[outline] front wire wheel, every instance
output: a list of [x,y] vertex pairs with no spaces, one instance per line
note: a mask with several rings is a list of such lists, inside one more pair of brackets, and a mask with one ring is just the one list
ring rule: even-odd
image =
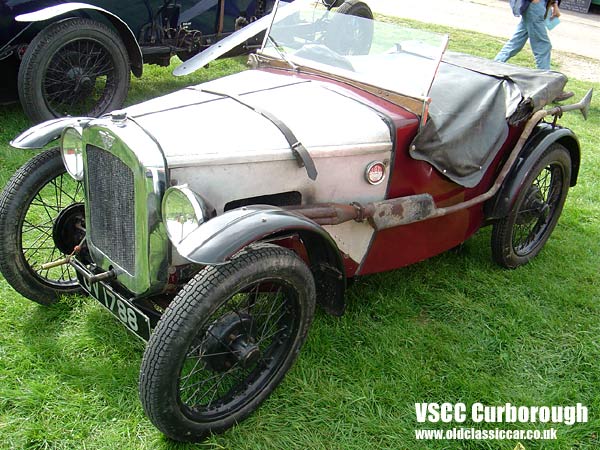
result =
[[314,314],[315,302],[315,285],[311,272],[303,261],[291,251],[277,246],[263,244],[248,248],[235,257],[227,265],[207,267],[185,286],[165,312],[150,339],[143,358],[140,376],[140,398],[146,413],[155,426],[172,439],[183,441],[199,441],[209,434],[224,431],[242,420],[256,409],[276,387],[293,363],[305,339]]
[[43,305],[53,304],[62,294],[79,293],[80,289],[75,272],[69,264],[43,270],[42,264],[62,259],[73,250],[74,246],[80,243],[84,236],[84,216],[82,183],[74,180],[66,173],[58,147],[37,154],[13,175],[0,195],[0,271],[11,286],[23,296]]
[[523,188],[518,195],[514,205],[507,216],[494,224],[492,232],[492,251],[493,259],[500,265],[507,268],[515,268],[526,263],[538,254],[550,236],[561,214],[567,195],[570,184],[571,174],[571,159],[568,150],[560,144],[553,144],[539,159],[523,184]]

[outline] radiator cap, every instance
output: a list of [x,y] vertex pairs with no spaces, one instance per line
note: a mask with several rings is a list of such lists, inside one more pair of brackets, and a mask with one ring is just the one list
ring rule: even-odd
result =
[[124,123],[127,119],[127,112],[124,110],[116,110],[112,112],[111,111],[110,115],[112,122],[117,123]]

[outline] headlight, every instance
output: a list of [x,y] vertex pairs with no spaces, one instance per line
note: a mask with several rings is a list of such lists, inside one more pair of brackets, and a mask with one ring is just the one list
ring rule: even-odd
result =
[[211,213],[211,209],[203,199],[186,186],[176,186],[168,189],[165,193],[162,203],[162,214],[168,235],[172,243],[176,246],[206,221]]
[[68,127],[63,130],[61,141],[61,153],[64,165],[68,173],[75,179],[79,181],[83,179],[83,142],[80,128]]

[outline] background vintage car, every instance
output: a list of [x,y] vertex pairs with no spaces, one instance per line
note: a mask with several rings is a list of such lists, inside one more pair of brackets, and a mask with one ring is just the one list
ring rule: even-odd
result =
[[[131,1],[95,0],[86,3],[57,0],[0,0],[0,104],[20,99],[26,113],[32,121],[37,122],[66,115],[85,115],[96,116],[122,106],[128,92],[130,71],[138,78],[143,74],[143,63],[167,65],[174,54],[184,60],[247,24],[263,16],[272,9],[275,0],[135,0]],[[236,51],[240,53],[260,43],[260,39],[255,38]],[[343,0],[336,0],[330,6],[342,6]]]

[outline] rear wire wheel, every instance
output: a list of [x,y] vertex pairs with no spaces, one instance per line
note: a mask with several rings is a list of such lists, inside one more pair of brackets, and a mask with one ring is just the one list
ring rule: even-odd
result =
[[23,296],[40,304],[47,305],[53,303],[63,294],[80,293],[80,289],[74,269],[68,264],[49,269],[42,269],[40,265],[64,258],[84,237],[84,225],[83,190],[81,182],[76,181],[67,174],[58,147],[37,154],[13,174],[0,196],[0,271],[11,286]]
[[181,441],[199,441],[209,434],[223,431],[238,423],[255,410],[277,386],[293,363],[305,339],[314,314],[315,302],[315,286],[312,274],[304,262],[292,251],[274,245],[262,244],[244,250],[225,265],[206,267],[183,288],[165,312],[152,335],[145,351],[140,374],[140,398],[146,413],[158,429],[173,439]]
[[554,229],[562,211],[568,192],[571,176],[571,159],[568,150],[560,144],[553,144],[541,156],[523,183],[523,187],[507,217],[500,220],[493,225],[492,236],[492,255],[495,262],[506,268],[514,268],[525,264],[539,253]]

